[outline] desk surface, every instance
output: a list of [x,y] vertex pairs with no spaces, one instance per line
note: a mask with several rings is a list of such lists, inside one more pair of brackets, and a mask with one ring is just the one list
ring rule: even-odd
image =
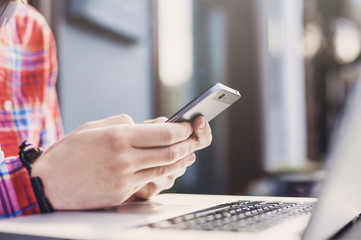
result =
[[[337,234],[336,236],[331,239],[333,240],[357,240],[361,239],[361,217],[359,217],[359,218]],[[16,234],[2,233],[0,231],[0,239],[3,240],[58,240],[61,238],[52,238],[46,237],[32,236]]]
[[[124,228],[109,228],[109,223],[114,223],[118,224],[120,222],[124,223],[124,216],[132,216],[137,215],[134,205],[125,211],[120,209],[115,212],[105,213],[101,212],[82,212],[80,218],[74,218],[71,212],[60,212],[46,216],[41,215],[7,220],[2,220],[4,224],[0,224],[0,235],[0,239],[4,240],[11,239],[22,239],[29,240],[38,239],[42,240],[49,239],[77,239],[76,235],[70,235],[68,236],[55,234],[50,230],[53,235],[45,235],[41,234],[41,236],[52,236],[48,237],[31,236],[32,227],[37,227],[37,232],[43,232],[52,227],[47,220],[56,220],[55,225],[59,223],[66,224],[66,228],[72,232],[79,230],[82,227],[89,232],[99,228],[98,224],[103,223],[99,233],[110,233],[107,229],[116,230],[118,235],[125,236]],[[260,199],[260,197],[231,196],[197,195],[188,195],[166,194],[164,195],[155,201],[145,202],[142,207],[142,210],[138,212],[143,219],[144,217],[144,210],[146,207],[149,215],[149,210],[159,212],[160,206],[163,210],[164,203],[168,202],[172,202],[172,207],[176,206],[177,208],[186,202],[190,202],[197,204],[201,203],[202,209],[216,204],[243,199],[250,198],[250,200]],[[344,229],[332,239],[361,239],[361,221],[360,217]],[[219,240],[220,238],[215,236],[218,232],[210,231],[206,231],[215,239]],[[57,230],[60,233],[68,232],[62,224]],[[276,236],[280,237],[280,233],[285,234],[284,229],[280,232],[279,230]],[[19,228],[26,228],[30,228],[26,231],[18,231]],[[299,224],[294,224],[287,227],[298,227]],[[17,231],[10,231],[8,227],[12,227]],[[268,200],[277,198],[264,198]],[[184,231],[181,236],[184,236],[184,233],[189,231]],[[169,209],[168,207],[166,211],[168,215]],[[82,224],[87,222],[91,225]],[[93,217],[92,221],[87,219]],[[205,231],[197,231],[203,233]],[[284,201],[288,198],[283,198]],[[24,233],[28,234],[25,237]],[[98,240],[101,235],[98,235]],[[14,221],[16,225],[12,224]],[[6,224],[11,223],[10,226]],[[34,224],[34,219],[36,223]],[[59,236],[63,237],[57,238]]]

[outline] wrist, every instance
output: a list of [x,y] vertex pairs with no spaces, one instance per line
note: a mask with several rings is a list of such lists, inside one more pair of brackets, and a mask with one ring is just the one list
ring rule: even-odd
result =
[[53,212],[54,208],[45,194],[44,185],[42,180],[38,173],[38,168],[36,167],[37,163],[43,152],[40,148],[32,148],[30,144],[26,144],[26,141],[24,141],[19,148],[20,149],[19,153],[19,157],[21,161],[25,167],[28,171],[29,176],[40,210],[42,213]]

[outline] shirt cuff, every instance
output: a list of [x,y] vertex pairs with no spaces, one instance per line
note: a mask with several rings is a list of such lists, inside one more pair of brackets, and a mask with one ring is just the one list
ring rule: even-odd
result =
[[0,210],[0,219],[3,218],[26,215],[38,214],[40,211],[27,169],[23,165],[19,159],[19,157],[8,157],[2,162],[0,162],[0,203],[1,201]]

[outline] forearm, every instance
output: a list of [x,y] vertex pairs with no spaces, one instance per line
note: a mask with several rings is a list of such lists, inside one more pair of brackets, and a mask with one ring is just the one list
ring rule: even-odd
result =
[[40,213],[37,201],[33,190],[28,172],[21,162],[18,157],[8,157],[2,162],[0,162],[0,219],[3,218],[18,216],[23,215],[28,215]]

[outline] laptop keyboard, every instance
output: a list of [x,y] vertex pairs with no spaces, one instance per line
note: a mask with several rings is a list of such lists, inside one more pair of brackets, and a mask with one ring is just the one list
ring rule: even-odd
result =
[[285,221],[299,216],[311,214],[314,208],[314,203],[301,202],[261,201],[238,201],[219,205],[183,215],[172,218],[147,225],[152,228],[169,229],[182,229],[205,230],[238,231],[241,232],[258,232]]

